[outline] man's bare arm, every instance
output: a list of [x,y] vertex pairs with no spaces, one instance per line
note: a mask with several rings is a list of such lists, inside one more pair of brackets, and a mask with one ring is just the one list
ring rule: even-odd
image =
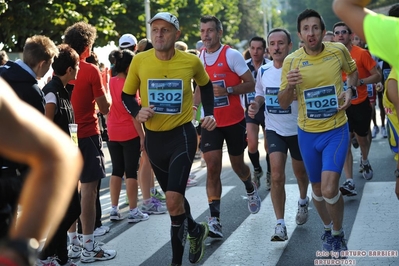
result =
[[365,16],[369,13],[373,13],[373,12],[365,8],[370,2],[370,0],[334,0],[333,5],[333,9],[336,15],[346,23],[362,40],[366,40],[364,34],[363,28],[363,24]]
[[74,145],[69,136],[59,129],[56,125],[35,109],[19,99],[9,86],[4,81],[0,79],[0,119],[2,126],[0,133],[0,154],[10,159],[29,165],[30,171],[24,184],[19,202],[22,207],[22,211],[18,218],[18,222],[12,226],[8,236],[13,239],[30,238],[40,239],[52,236],[65,213],[75,188],[82,168],[82,159],[78,147]]

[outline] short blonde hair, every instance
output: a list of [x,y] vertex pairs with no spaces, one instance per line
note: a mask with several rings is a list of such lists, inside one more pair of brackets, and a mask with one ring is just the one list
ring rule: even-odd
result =
[[185,42],[181,41],[177,41],[175,44],[175,48],[182,51],[186,51],[188,50],[188,46]]
[[27,39],[24,46],[23,53],[23,59],[24,63],[28,65],[32,69],[38,65],[42,60],[47,62],[51,60],[56,56],[60,53],[57,47],[52,40],[45,36],[41,35],[35,35]]

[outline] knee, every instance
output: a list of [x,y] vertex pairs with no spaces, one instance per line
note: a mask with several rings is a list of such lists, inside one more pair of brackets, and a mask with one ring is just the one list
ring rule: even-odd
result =
[[173,216],[178,215],[182,213],[184,213],[184,200],[183,195],[177,192],[169,191],[167,191],[166,194],[166,203],[169,214]]
[[285,184],[285,175],[284,175],[280,173],[274,172],[272,170],[271,176],[272,184],[274,187],[279,186],[277,187],[284,186]]
[[330,199],[335,197],[339,191],[339,189],[335,187],[331,186],[327,186],[323,188],[322,189],[321,193],[324,198],[327,199],[325,198],[330,198]]
[[334,196],[332,198],[328,198],[324,196],[323,197],[326,202],[331,205],[333,205],[338,202],[341,196],[341,192],[339,190],[338,193]]

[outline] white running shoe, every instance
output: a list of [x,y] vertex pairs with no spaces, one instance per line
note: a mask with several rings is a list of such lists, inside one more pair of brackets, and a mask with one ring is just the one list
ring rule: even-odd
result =
[[302,225],[306,223],[308,219],[308,211],[309,199],[310,198],[306,197],[307,203],[303,205],[299,204],[299,201],[298,204],[298,210],[296,216],[296,221],[297,225]]
[[137,223],[141,221],[144,221],[149,219],[149,215],[140,211],[140,209],[137,209],[137,211],[134,215],[132,211],[129,211],[128,219],[128,223]]
[[88,263],[98,261],[103,261],[113,259],[116,255],[117,252],[114,250],[104,250],[99,246],[97,242],[94,242],[94,249],[90,251],[83,247],[81,255],[80,260],[83,263]]
[[284,226],[279,223],[279,224],[276,225],[275,230],[275,234],[271,236],[271,241],[283,241],[288,240],[287,231],[285,224]]
[[72,259],[75,259],[80,257],[82,251],[82,247],[79,245],[70,244],[68,247],[68,257]]
[[258,193],[256,185],[254,182],[252,182],[254,190],[252,193],[247,193],[248,199],[248,208],[251,213],[254,214],[258,213],[261,207],[261,199]]
[[151,198],[151,202],[147,204],[144,204],[144,203],[139,207],[141,212],[149,214],[163,214],[167,212],[167,207],[164,205],[158,200],[154,198]]
[[209,237],[214,238],[223,238],[222,227],[221,222],[220,224],[220,219],[216,217],[207,217],[208,219],[209,234],[208,232]]

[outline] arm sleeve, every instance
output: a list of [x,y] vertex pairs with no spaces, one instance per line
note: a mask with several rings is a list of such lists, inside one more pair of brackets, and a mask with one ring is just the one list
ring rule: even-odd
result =
[[136,100],[136,95],[129,95],[122,91],[122,102],[128,112],[135,118],[140,110],[141,108],[141,107]]
[[209,81],[206,85],[202,86],[200,86],[201,100],[203,107],[205,116],[213,115],[214,107],[214,101],[213,86],[211,81]]

